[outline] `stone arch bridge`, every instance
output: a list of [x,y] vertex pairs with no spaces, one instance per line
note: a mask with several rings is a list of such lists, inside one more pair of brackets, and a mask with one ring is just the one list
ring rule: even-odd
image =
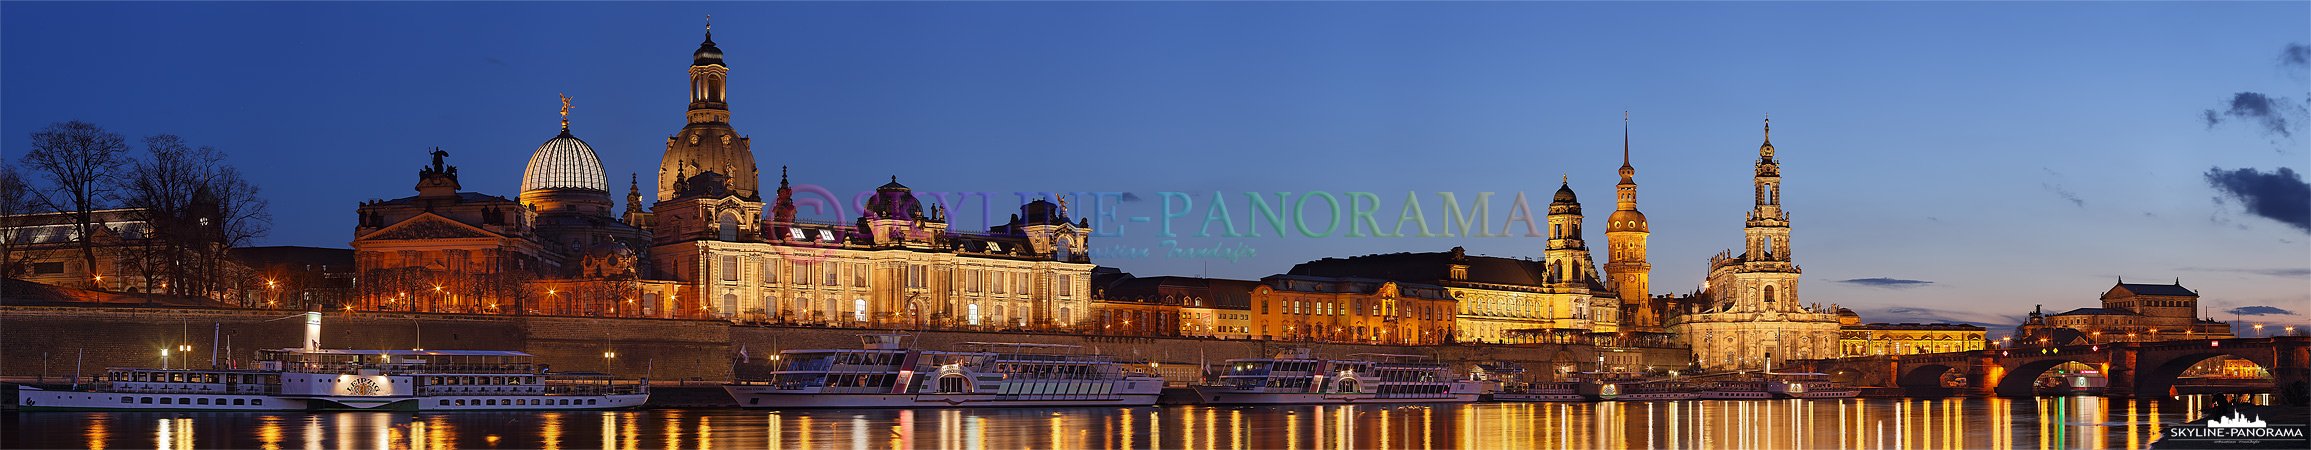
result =
[[[1855,386],[1901,387],[1911,396],[1962,395],[2024,397],[2034,395],[2032,383],[2045,372],[2066,362],[2077,362],[2101,369],[2110,382],[2104,395],[2124,398],[2165,396],[2183,371],[2202,361],[2219,356],[2233,356],[2253,362],[2271,373],[2275,386],[2282,390],[2311,383],[2310,336],[2116,343],[2045,347],[2031,347],[1953,352],[1792,361],[1793,368],[1828,374]],[[1951,372],[1966,379],[1965,388],[1944,388],[1940,380]]]

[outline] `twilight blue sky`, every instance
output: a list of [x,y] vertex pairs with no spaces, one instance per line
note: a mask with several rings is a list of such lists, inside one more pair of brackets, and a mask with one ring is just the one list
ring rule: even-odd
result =
[[[896,177],[919,191],[995,191],[997,222],[1018,204],[1014,191],[1131,191],[1116,215],[1157,220],[1109,225],[1094,246],[1150,249],[1149,257],[1100,260],[1138,274],[1257,278],[1318,257],[1467,247],[1474,254],[1537,258],[1541,238],[1279,237],[1263,223],[1259,237],[1193,237],[1218,190],[1241,231],[1251,226],[1244,193],[1374,192],[1378,224],[1392,229],[1413,190],[1431,227],[1442,227],[1440,192],[1455,192],[1464,206],[1480,192],[1493,192],[1488,228],[1499,232],[1519,191],[1538,209],[1567,175],[1597,230],[1612,209],[1624,110],[1629,111],[1641,209],[1651,217],[1655,293],[1694,290],[1712,253],[1738,246],[1762,116],[1772,112],[1806,302],[1839,303],[1862,311],[1865,321],[2013,323],[2035,303],[2053,312],[2088,306],[2121,275],[2137,281],[2183,280],[2214,311],[2263,304],[2296,313],[2245,317],[2250,322],[2311,324],[2311,234],[2254,212],[2208,182],[2210,168],[2309,171],[2304,122],[2311,70],[2280,55],[2311,38],[2311,5],[2299,2],[1947,3],[1811,2],[1777,3],[43,3],[7,2],[0,9],[0,155],[14,162],[40,126],[78,118],[133,136],[168,132],[224,150],[267,191],[277,222],[265,245],[347,246],[359,200],[408,196],[428,147],[449,150],[468,190],[513,197],[531,150],[556,133],[557,93],[575,96],[574,132],[599,151],[616,187],[632,172],[652,177],[668,136],[683,126],[687,64],[708,13],[730,67],[734,127],[751,136],[762,172],[792,165],[795,180],[849,195]],[[1252,247],[1257,256],[1233,261],[1168,258],[1165,239],[1184,247]],[[1158,237],[1165,190],[1194,197],[1171,238]],[[2242,91],[2272,96],[2269,115],[2222,115]],[[979,199],[958,206],[957,228],[978,227]],[[1306,217],[1325,220],[1320,198]],[[1602,261],[1604,237],[1589,233]]]

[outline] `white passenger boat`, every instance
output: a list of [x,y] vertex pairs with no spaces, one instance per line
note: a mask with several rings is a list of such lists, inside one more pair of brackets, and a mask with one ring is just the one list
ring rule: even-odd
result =
[[1699,398],[1700,394],[1682,380],[1666,379],[1655,380],[1646,378],[1642,372],[1580,372],[1574,374],[1574,379],[1579,383],[1578,390],[1585,399],[1597,401],[1629,401],[1686,400]]
[[970,342],[957,351],[926,351],[903,345],[904,335],[876,334],[862,336],[866,345],[860,349],[787,350],[780,353],[777,368],[766,381],[730,383],[724,388],[742,408],[984,407],[1081,406],[1147,406],[1156,403],[1164,383],[1159,376],[1127,368],[1107,357],[1078,353],[1080,346],[1047,344]]
[[113,368],[87,389],[51,390],[21,386],[16,406],[25,411],[56,410],[289,411],[332,410],[457,411],[466,410],[556,410],[611,409],[641,406],[648,397],[646,383],[613,384],[607,374],[552,372],[534,366],[528,353],[512,351],[415,350],[355,350],[319,349],[319,313],[307,313],[307,347],[258,351],[257,369],[179,369]]
[[1484,392],[1484,381],[1458,379],[1445,364],[1424,361],[1427,356],[1362,353],[1349,356],[1367,359],[1327,360],[1310,357],[1306,348],[1297,350],[1268,359],[1229,359],[1227,371],[1218,384],[1193,387],[1204,404],[1270,404],[1423,403],[1473,402]]
[[1766,390],[1778,398],[1848,398],[1857,396],[1860,391],[1830,379],[1827,374],[1817,373],[1769,373],[1765,374],[1767,378]]

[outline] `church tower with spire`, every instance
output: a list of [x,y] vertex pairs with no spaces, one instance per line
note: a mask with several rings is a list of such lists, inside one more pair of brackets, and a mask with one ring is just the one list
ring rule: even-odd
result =
[[1636,184],[1633,179],[1635,171],[1630,162],[1630,148],[1627,120],[1625,116],[1624,143],[1624,163],[1619,169],[1620,181],[1617,187],[1617,209],[1609,215],[1606,232],[1609,250],[1609,260],[1604,269],[1613,289],[1622,300],[1624,325],[1655,331],[1661,326],[1659,306],[1652,301],[1649,289],[1650,266],[1647,254],[1647,244],[1649,236],[1649,223],[1646,216],[1636,208]]

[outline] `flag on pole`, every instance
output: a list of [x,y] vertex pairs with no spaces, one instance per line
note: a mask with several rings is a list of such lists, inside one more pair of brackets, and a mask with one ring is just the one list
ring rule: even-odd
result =
[[739,352],[742,359],[742,363],[750,362],[750,358],[747,352],[745,344],[742,344],[741,352]]

